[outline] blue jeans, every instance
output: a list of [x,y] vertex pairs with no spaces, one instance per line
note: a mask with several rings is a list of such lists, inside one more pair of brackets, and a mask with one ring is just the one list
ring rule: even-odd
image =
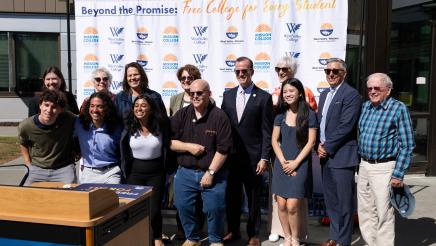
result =
[[174,178],[175,205],[178,211],[185,233],[186,239],[193,241],[199,241],[200,237],[197,232],[198,223],[196,213],[196,208],[195,204],[197,199],[201,196],[203,203],[203,209],[208,221],[208,235],[210,243],[221,243],[223,238],[224,230],[225,198],[225,193],[227,182],[227,170],[221,170],[214,175],[213,180],[213,186],[206,188],[201,187],[200,182],[204,174],[204,172],[200,170],[195,170],[182,167],[179,167]]

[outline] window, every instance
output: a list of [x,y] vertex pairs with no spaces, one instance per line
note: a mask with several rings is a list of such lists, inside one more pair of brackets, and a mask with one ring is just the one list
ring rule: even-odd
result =
[[9,91],[9,58],[8,39],[8,34],[4,32],[0,32],[0,91]]
[[[10,92],[14,91],[20,95],[31,93],[41,90],[42,84],[41,76],[47,66],[59,66],[59,34],[49,33],[26,33],[0,32],[0,91],[6,92]],[[13,61],[12,67],[8,64]],[[9,46],[10,41],[13,45]],[[8,47],[14,47],[13,49]]]

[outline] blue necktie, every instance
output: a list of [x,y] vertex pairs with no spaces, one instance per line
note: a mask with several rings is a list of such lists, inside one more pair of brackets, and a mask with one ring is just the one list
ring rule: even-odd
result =
[[329,107],[333,97],[334,93],[334,89],[332,88],[330,88],[330,90],[328,94],[327,95],[323,108],[322,112],[322,116],[320,126],[320,139],[321,143],[324,143],[326,139],[325,134],[326,119]]

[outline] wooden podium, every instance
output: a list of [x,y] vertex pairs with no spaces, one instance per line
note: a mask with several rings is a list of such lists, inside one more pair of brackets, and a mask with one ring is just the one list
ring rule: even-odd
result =
[[151,245],[149,214],[149,198],[151,194],[151,188],[143,195],[136,199],[119,199],[113,190],[105,189],[94,190],[89,192],[36,187],[26,187],[0,186],[0,240],[14,240],[14,245],[19,245],[19,242],[26,242],[22,244],[29,245],[29,241],[39,245],[46,243],[51,243],[50,245],[104,245],[110,246],[115,245]]

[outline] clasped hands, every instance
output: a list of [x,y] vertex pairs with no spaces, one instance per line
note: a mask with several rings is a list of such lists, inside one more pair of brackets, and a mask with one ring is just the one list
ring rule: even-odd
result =
[[290,176],[296,176],[297,174],[296,170],[299,164],[297,161],[293,160],[283,160],[285,161],[281,162],[282,169],[284,173]]

